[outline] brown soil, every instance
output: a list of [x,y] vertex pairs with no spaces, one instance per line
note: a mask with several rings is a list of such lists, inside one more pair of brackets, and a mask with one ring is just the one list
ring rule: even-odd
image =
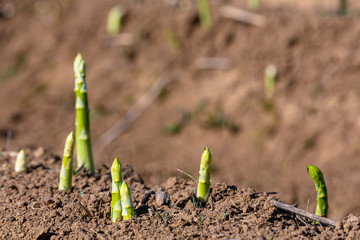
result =
[[[208,145],[214,155],[212,181],[230,183],[242,188],[252,187],[258,191],[276,191],[282,200],[289,203],[298,203],[304,210],[310,197],[309,210],[314,211],[316,197],[313,184],[306,171],[305,164],[317,165],[324,173],[329,193],[329,217],[340,220],[350,214],[359,215],[360,209],[360,161],[359,141],[360,87],[358,77],[360,73],[360,27],[357,14],[360,3],[349,1],[352,16],[339,18],[334,12],[336,2],[316,3],[297,0],[292,6],[284,1],[264,1],[259,12],[267,18],[267,27],[259,28],[220,18],[218,9],[225,4],[246,8],[245,1],[212,1],[213,27],[210,31],[203,31],[196,16],[196,4],[190,4],[188,8],[165,5],[163,1],[121,1],[127,12],[122,32],[134,34],[135,45],[130,48],[119,47],[105,32],[106,17],[110,8],[119,2],[113,0],[84,2],[77,0],[37,1],[5,0],[0,2],[0,9],[10,2],[17,12],[10,18],[0,17],[0,147],[5,146],[7,131],[14,133],[8,150],[16,151],[21,148],[42,146],[61,156],[65,137],[74,129],[74,104],[72,63],[77,52],[83,53],[87,66],[87,81],[91,114],[91,130],[97,167],[101,168],[103,163],[109,165],[115,155],[124,163],[131,164],[149,185],[159,185],[171,176],[182,176],[176,171],[177,167],[197,177],[201,150]],[[96,144],[101,135],[112,126],[140,99],[160,75],[174,80],[157,100],[118,138],[104,149],[97,148]],[[269,63],[275,64],[279,72],[272,107],[264,103],[263,72]],[[224,70],[201,71],[195,67],[198,57],[228,57],[231,61],[231,68]],[[180,120],[183,113],[194,112],[201,101],[206,103],[204,109],[188,121],[178,134],[164,133],[165,126]],[[174,50],[164,38],[165,29],[171,29],[180,41],[180,50]],[[229,128],[216,124],[214,116],[224,118],[239,129],[236,133]]]
[[360,220],[353,215],[335,227],[328,227],[314,226],[310,221],[305,225],[291,214],[279,210],[273,207],[269,200],[277,198],[266,194],[256,193],[252,188],[242,189],[233,185],[212,183],[213,205],[213,210],[210,202],[205,206],[195,206],[190,197],[195,185],[195,181],[187,181],[180,177],[172,177],[160,186],[169,196],[165,205],[158,206],[155,200],[155,194],[150,195],[149,200],[141,202],[143,196],[148,189],[156,192],[159,187],[144,184],[142,178],[128,165],[123,166],[124,179],[130,186],[136,214],[136,218],[125,221],[117,221],[114,225],[109,219],[111,197],[110,188],[111,184],[110,171],[105,168],[100,168],[94,176],[79,174],[73,180],[73,188],[69,191],[64,193],[57,190],[60,161],[59,157],[44,153],[43,148],[33,151],[27,150],[29,173],[14,173],[12,169],[15,160],[8,157],[0,157],[0,199],[2,203],[0,209],[0,235],[2,239],[110,239],[114,238],[129,239],[187,239],[191,238],[212,239],[307,239],[311,238],[322,239],[337,239],[344,238],[355,239],[360,237]]

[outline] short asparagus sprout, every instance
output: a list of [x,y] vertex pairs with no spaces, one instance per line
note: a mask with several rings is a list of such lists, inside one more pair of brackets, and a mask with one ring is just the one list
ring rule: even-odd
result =
[[122,202],[122,214],[123,220],[127,220],[134,216],[134,209],[132,201],[130,192],[128,186],[125,181],[123,181],[120,188],[120,194]]
[[119,33],[121,27],[123,15],[124,15],[124,11],[120,5],[116,5],[109,11],[107,21],[107,32],[110,34],[114,35],[118,33]]
[[208,148],[206,148],[203,153],[201,157],[201,161],[199,174],[199,178],[197,190],[196,195],[197,200],[201,202],[207,202],[208,198],[210,194],[210,166],[212,158],[211,154]]
[[347,0],[339,0],[339,14],[345,16],[347,15]]
[[275,80],[277,73],[277,69],[275,65],[271,64],[267,66],[265,70],[264,83],[266,96],[269,100],[270,99],[273,97],[275,90]]
[[122,218],[122,207],[120,195],[120,188],[122,180],[122,168],[117,158],[115,158],[111,167],[112,188],[111,212],[111,221],[115,223],[117,218]]
[[253,11],[257,11],[259,8],[259,4],[260,6],[259,0],[248,0],[248,8]]
[[316,167],[311,165],[306,165],[308,173],[313,180],[315,184],[315,188],[317,192],[317,204],[315,212],[315,216],[316,215],[324,217],[327,217],[328,206],[327,191],[327,190],[323,175],[319,168]]
[[87,96],[87,91],[85,79],[86,76],[84,59],[79,52],[75,59],[74,63],[75,85],[74,91],[75,93],[75,126],[76,130],[75,139],[76,143],[77,165],[79,167],[83,166],[88,170],[90,174],[94,174],[94,167],[92,151],[90,132],[89,110]]
[[208,0],[197,0],[198,9],[199,13],[200,22],[203,28],[208,29],[210,29],[212,25],[211,15],[210,13],[209,4]]
[[28,169],[27,166],[25,151],[23,149],[18,152],[15,164],[15,172],[24,172],[26,173]]
[[68,136],[65,143],[63,158],[61,168],[60,175],[59,186],[58,190],[65,191],[71,188],[72,184],[73,166],[73,155],[74,143],[75,141],[73,132],[71,132]]

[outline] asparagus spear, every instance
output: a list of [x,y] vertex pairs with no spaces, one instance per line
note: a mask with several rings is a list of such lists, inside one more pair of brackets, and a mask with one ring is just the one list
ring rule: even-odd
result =
[[270,100],[273,96],[275,92],[275,80],[277,73],[277,69],[275,65],[271,64],[267,66],[265,70],[264,82],[266,97]]
[[122,214],[123,220],[126,220],[134,216],[134,209],[132,201],[130,192],[128,186],[125,181],[123,181],[120,188],[120,194],[122,202]]
[[26,157],[25,153],[23,149],[22,149],[18,152],[15,164],[15,172],[25,172],[26,174],[27,170],[27,166]]
[[327,190],[323,175],[319,168],[316,167],[311,165],[306,165],[308,173],[313,180],[315,184],[315,186],[317,193],[317,204],[315,214],[316,215],[324,217],[327,217],[328,203],[327,194]]
[[75,93],[75,111],[76,109],[75,117],[76,117],[75,121],[76,133],[75,135],[77,159],[77,167],[83,166],[88,169],[89,173],[92,174],[94,173],[94,167],[92,151],[90,132],[89,111],[87,96],[87,91],[85,79],[86,76],[84,60],[79,52],[75,59],[74,63],[75,85],[74,91]]
[[197,0],[198,9],[200,21],[203,28],[206,29],[210,29],[212,25],[211,15],[210,13],[209,4],[208,0]]
[[200,169],[199,174],[199,178],[196,196],[197,200],[201,202],[207,202],[210,192],[210,166],[212,157],[210,152],[208,148],[206,148],[203,153],[201,159]]
[[119,33],[122,23],[122,19],[124,14],[124,10],[122,9],[120,5],[116,5],[109,11],[107,21],[107,32],[112,35],[117,35],[115,34]]
[[72,184],[73,164],[73,157],[74,141],[75,141],[73,132],[71,132],[68,136],[66,140],[65,145],[62,163],[60,175],[59,186],[59,190],[65,191],[71,188]]
[[111,221],[115,223],[117,218],[121,219],[121,215],[122,209],[120,195],[120,191],[119,191],[122,180],[122,168],[117,158],[115,158],[112,165],[111,169],[112,185],[112,190],[111,211]]

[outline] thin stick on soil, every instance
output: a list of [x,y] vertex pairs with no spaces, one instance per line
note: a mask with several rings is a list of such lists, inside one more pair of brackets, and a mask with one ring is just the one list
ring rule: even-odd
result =
[[328,218],[318,216],[305,211],[301,209],[296,208],[292,206],[275,200],[271,200],[271,203],[276,207],[286,211],[294,213],[299,215],[326,225],[336,226],[339,221],[330,219]]
[[296,218],[310,229],[318,235],[319,233],[308,224],[300,217],[297,215],[296,214]]
[[145,111],[158,96],[168,83],[170,82],[168,78],[160,77],[151,87],[145,95],[125,114],[125,116],[106,132],[101,136],[97,144],[99,148],[103,148],[109,144],[122,134],[141,114]]
[[184,174],[192,179],[196,182],[197,182],[195,178],[189,174],[184,171],[180,169],[175,169],[178,171]]
[[264,27],[266,24],[266,20],[264,16],[246,11],[241,9],[230,6],[224,6],[220,8],[220,14],[222,17],[231,19],[240,22],[252,25],[259,27]]

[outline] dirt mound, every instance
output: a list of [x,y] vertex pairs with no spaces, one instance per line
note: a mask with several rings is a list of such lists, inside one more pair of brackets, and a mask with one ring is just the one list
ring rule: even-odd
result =
[[[214,239],[234,238],[239,239],[268,239],[339,238],[349,237],[353,239],[360,237],[359,227],[360,223],[358,217],[350,216],[347,221],[340,223],[335,227],[323,226],[316,226],[312,223],[305,220],[299,220],[292,214],[277,209],[269,202],[276,197],[261,193],[257,193],[252,189],[242,189],[232,185],[213,183],[212,188],[213,199],[204,206],[199,206],[190,199],[195,186],[194,181],[188,181],[179,177],[169,178],[162,186],[155,186],[144,184],[142,178],[128,165],[123,166],[124,179],[130,186],[136,214],[136,218],[126,221],[119,221],[114,224],[110,221],[111,183],[110,170],[105,166],[100,169],[92,176],[81,174],[75,176],[73,180],[73,188],[66,193],[58,191],[58,179],[61,162],[59,157],[37,151],[27,150],[29,173],[14,173],[13,169],[15,158],[0,156],[0,198],[2,203],[0,209],[0,233],[3,239],[107,239],[111,238],[144,239],[185,239],[189,238]],[[146,200],[143,195],[150,190],[156,191],[161,187],[168,197],[164,205],[158,206],[155,200],[155,194],[150,194]]]
[[[74,127],[73,59],[81,51],[87,65],[87,82],[91,115],[91,130],[97,167],[108,164],[115,156],[134,167],[148,184],[159,185],[172,176],[180,176],[177,167],[196,176],[201,149],[208,146],[214,155],[213,181],[230,183],[245,188],[250,187],[260,191],[277,191],[281,199],[290,203],[298,202],[301,208],[305,208],[310,197],[310,209],[315,209],[315,193],[313,184],[306,172],[305,164],[316,165],[323,171],[329,192],[329,217],[340,220],[351,212],[359,216],[360,153],[359,145],[360,86],[359,82],[360,64],[358,37],[360,33],[359,18],[356,14],[343,17],[334,14],[337,1],[322,3],[300,0],[285,4],[283,0],[262,1],[258,13],[266,17],[266,27],[256,27],[222,18],[219,11],[222,6],[229,5],[246,9],[246,1],[210,1],[214,27],[207,31],[200,27],[195,1],[179,1],[187,4],[168,5],[163,1],[120,1],[127,12],[120,33],[133,38],[134,44],[130,47],[124,47],[118,37],[110,38],[105,31],[107,13],[119,0],[98,1],[60,0],[49,1],[37,0],[2,0],[0,6],[0,147],[6,146],[7,132],[12,131],[12,140],[9,149],[14,151],[27,146],[44,146],[52,152],[61,154],[66,136]],[[116,140],[104,149],[95,146],[101,135],[120,119],[146,92],[159,77],[174,79],[165,89],[157,100]],[[272,104],[268,105],[264,100],[263,71],[269,63],[275,64],[279,72]],[[198,60],[203,57],[221,57],[230,61],[229,68],[220,70],[198,70]],[[16,13],[7,19],[4,14],[5,5],[11,4]],[[179,47],[172,45],[169,37],[171,32],[179,40]],[[349,6],[355,14],[360,4],[350,0]],[[185,118],[184,125],[174,132],[174,126]]]

